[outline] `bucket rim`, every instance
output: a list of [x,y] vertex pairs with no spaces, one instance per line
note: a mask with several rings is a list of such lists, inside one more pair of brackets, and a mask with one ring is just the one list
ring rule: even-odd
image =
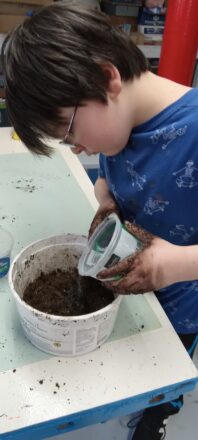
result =
[[75,234],[60,234],[58,235],[54,235],[47,237],[44,239],[40,239],[32,242],[21,250],[15,257],[10,266],[8,277],[8,281],[11,292],[16,301],[28,310],[34,313],[35,317],[42,316],[52,321],[54,320],[63,321],[78,321],[87,320],[91,318],[97,317],[102,314],[109,311],[113,306],[117,307],[120,303],[122,299],[122,295],[118,295],[111,303],[99,310],[83,315],[77,315],[67,316],[50,314],[39,310],[31,306],[24,301],[19,295],[16,291],[14,286],[13,275],[14,268],[17,261],[24,252],[25,252],[32,246],[50,239],[58,237],[74,236],[84,241],[79,242],[77,240],[73,242],[68,242],[68,245],[79,245],[84,246],[83,242],[85,242],[86,237],[81,235]]

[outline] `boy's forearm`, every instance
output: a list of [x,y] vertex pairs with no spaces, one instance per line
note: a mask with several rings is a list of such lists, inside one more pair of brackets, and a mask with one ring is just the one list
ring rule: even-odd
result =
[[95,184],[94,189],[95,195],[98,201],[100,206],[105,206],[109,204],[110,203],[115,203],[115,201],[112,193],[110,192],[105,178],[98,178]]
[[174,271],[173,278],[173,282],[178,282],[187,281],[198,280],[198,245],[193,245],[191,246],[177,246],[177,249],[175,257]]

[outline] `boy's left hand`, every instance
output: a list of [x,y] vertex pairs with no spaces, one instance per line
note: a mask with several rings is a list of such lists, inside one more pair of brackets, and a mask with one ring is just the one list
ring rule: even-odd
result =
[[[125,222],[125,226],[129,232],[137,237],[142,243],[142,248],[112,267],[104,270],[97,274],[97,278],[104,282],[106,287],[112,289],[115,293],[126,294],[138,294],[161,289],[177,281],[174,278],[174,264],[177,264],[176,259],[179,247],[147,232],[137,225]],[[112,276],[120,274],[123,277],[118,281],[105,281],[105,278],[111,278]]]

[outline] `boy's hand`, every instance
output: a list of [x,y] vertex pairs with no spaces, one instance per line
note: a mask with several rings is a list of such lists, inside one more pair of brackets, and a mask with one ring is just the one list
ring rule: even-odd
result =
[[94,217],[90,227],[88,235],[88,239],[90,238],[96,228],[106,217],[112,213],[116,213],[119,217],[120,219],[120,213],[119,208],[115,201],[112,198],[112,200],[105,204],[106,205],[101,205],[97,211],[95,217]]
[[[115,293],[126,294],[134,293],[135,294],[143,293],[163,288],[177,281],[174,278],[174,264],[177,264],[176,259],[180,247],[172,244],[147,232],[138,226],[125,221],[125,225],[129,232],[136,236],[142,243],[142,248],[133,254],[112,267],[98,273],[97,278],[104,282],[106,287],[112,289]],[[120,281],[109,281],[105,282],[105,278],[109,278],[119,274],[123,276]]]

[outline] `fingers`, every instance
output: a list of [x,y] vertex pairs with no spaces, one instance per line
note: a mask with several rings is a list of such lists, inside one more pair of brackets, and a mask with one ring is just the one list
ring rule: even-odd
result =
[[142,243],[144,248],[150,246],[155,236],[145,230],[139,226],[133,223],[131,223],[127,221],[125,221],[124,224],[129,233],[130,233],[140,240]]
[[103,220],[104,219],[101,213],[97,212],[90,226],[88,234],[88,239],[90,238],[94,231],[97,227]]
[[93,220],[90,227],[88,234],[88,237],[89,239],[97,227],[105,218],[105,217],[109,215],[109,212],[106,213],[102,212],[97,214],[96,215]]
[[151,290],[153,290],[148,287],[150,286],[143,285],[138,281],[136,281],[132,282],[130,278],[126,277],[121,280],[121,281],[104,282],[105,287],[111,290],[116,294],[126,295],[133,294],[142,294],[147,292]]
[[133,268],[133,264],[137,256],[138,252],[136,252],[136,253],[128,257],[116,264],[110,268],[104,270],[98,273],[97,276],[100,280],[102,280],[106,278],[110,278],[114,276],[119,274],[120,275],[125,274],[132,270]]
[[[133,255],[122,261],[116,265],[109,269],[100,272],[97,276],[105,285],[109,289],[113,290],[114,293],[121,294],[136,294],[148,292],[154,290],[154,283],[152,273],[153,272],[148,269],[147,265],[145,266],[142,261],[142,251],[138,251]],[[114,280],[108,281],[108,279],[121,273],[122,277],[120,280]]]
[[103,208],[99,208],[91,224],[88,234],[88,238],[90,238],[97,226],[109,215],[113,213],[117,213],[115,214],[119,215],[119,209],[115,206],[117,205],[112,203],[109,208],[107,207]]
[[136,266],[136,259],[132,270],[126,275],[118,281],[109,281],[105,282],[105,280],[103,281],[106,287],[112,290],[113,290],[114,293],[119,294],[136,294],[148,292],[154,290],[154,286],[153,281],[151,274],[144,271],[142,267],[141,269],[138,264]]
[[91,236],[96,228],[101,222],[100,218],[98,218],[98,216],[94,218],[89,229],[88,234],[88,238],[89,240]]

